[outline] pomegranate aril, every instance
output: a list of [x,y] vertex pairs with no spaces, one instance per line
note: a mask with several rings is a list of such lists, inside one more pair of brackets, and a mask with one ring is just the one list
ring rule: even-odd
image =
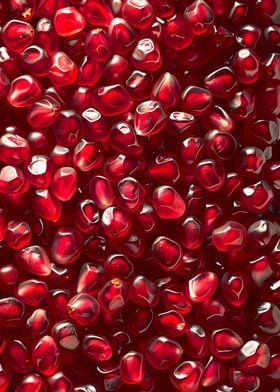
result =
[[51,392],[71,392],[73,388],[72,387],[72,383],[70,379],[62,372],[58,372],[48,377],[48,379],[47,380],[49,385],[50,391]]
[[237,51],[232,60],[231,65],[239,82],[246,84],[250,84],[256,82],[260,75],[260,62],[258,57],[256,53],[252,49],[248,48],[244,48]]
[[165,125],[167,121],[167,115],[161,103],[153,100],[148,100],[150,101],[145,101],[138,105],[135,112],[134,117],[134,125],[137,135],[147,137],[158,133],[162,130]]
[[1,34],[4,44],[10,49],[17,52],[21,53],[25,48],[31,44],[34,38],[35,32],[33,26],[29,23],[21,20],[13,19],[6,23],[2,28]]
[[126,112],[130,110],[133,103],[131,98],[127,90],[123,86],[119,84],[104,86],[96,89],[93,94],[93,102],[97,110],[101,113],[106,116],[115,116]]
[[273,191],[269,184],[264,180],[252,184],[242,188],[241,193],[241,200],[245,206],[248,210],[254,213],[262,213],[268,210],[270,204],[274,197]]
[[[84,133],[87,140],[92,141],[102,141],[100,142],[106,141],[109,137],[109,128],[106,122],[104,117],[95,109],[91,107],[87,107],[81,114],[82,118],[82,122],[84,127]],[[77,109],[81,109],[81,105],[78,105]],[[91,103],[91,93],[90,95],[90,105]]]
[[7,343],[4,354],[5,355],[5,359],[7,363],[11,369],[18,373],[23,374],[30,372],[33,368],[30,349],[25,343],[26,342],[18,339],[10,339]]
[[145,365],[144,358],[143,354],[134,351],[130,351],[120,358],[120,374],[122,381],[126,384],[140,384],[144,380],[145,372]]
[[237,222],[233,221],[228,221],[224,224],[214,229],[212,233],[212,240],[215,247],[220,251],[224,252],[228,252],[242,249],[244,247],[246,239],[246,232],[245,227],[241,224]]
[[111,346],[109,342],[104,336],[98,335],[85,335],[85,336],[82,343],[82,348],[83,352],[87,357],[91,359],[99,362],[108,361],[112,356],[112,350]]
[[188,6],[185,10],[184,15],[192,30],[195,35],[199,35],[203,34],[209,30],[214,22],[214,14],[211,8],[202,0],[196,0]]
[[155,239],[152,245],[152,251],[159,265],[164,269],[168,271],[175,270],[177,269],[182,257],[182,249],[180,244],[168,237],[160,236]]
[[39,189],[34,192],[33,199],[33,209],[36,214],[43,219],[55,222],[60,218],[62,211],[62,207],[60,201],[47,189]]
[[123,56],[125,55],[114,54],[106,63],[104,67],[103,74],[103,75],[107,82],[112,84],[115,83],[124,83],[131,73],[132,71],[132,67],[128,60]]
[[91,196],[98,208],[104,210],[109,207],[113,204],[113,191],[112,186],[110,182],[106,177],[100,176],[96,176],[91,179],[91,180],[89,184],[89,192]]
[[5,98],[8,94],[10,86],[10,80],[4,70],[1,67],[0,72],[0,99],[1,99]]
[[199,385],[203,370],[203,366],[200,362],[196,361],[186,361],[181,363],[171,372],[170,379],[174,387],[178,390],[186,392],[194,392],[198,391]]
[[225,179],[225,170],[223,165],[219,162],[212,159],[204,159],[197,164],[195,168],[195,173],[196,177],[203,187],[208,191],[212,192],[216,191],[222,187],[224,183]]
[[53,84],[58,87],[66,86],[72,84],[76,81],[78,74],[78,68],[76,63],[72,61],[72,60],[67,54],[62,51],[59,51],[52,55],[51,60],[51,66],[48,73],[48,77]]
[[66,201],[71,199],[74,195],[77,189],[77,173],[75,169],[70,166],[65,166],[57,169],[52,178],[51,187],[52,191],[56,198],[62,201]]
[[149,27],[152,23],[154,19],[154,11],[152,5],[148,1],[144,0],[125,0],[122,5],[121,12],[123,18],[128,21],[128,23],[137,28],[143,29]]
[[229,271],[224,273],[221,279],[221,289],[223,297],[234,307],[239,307],[245,304],[247,300],[249,292],[248,281],[244,275],[240,273],[236,273]]
[[132,53],[131,58],[131,62],[133,66],[141,71],[150,71],[152,72],[157,70],[161,67],[162,63],[162,58],[160,50],[156,42],[149,38],[145,38],[138,41]]
[[178,80],[173,74],[167,73],[162,74],[153,87],[151,95],[151,98],[162,103],[165,108],[175,107],[179,99],[181,92],[181,88]]
[[111,54],[111,48],[108,39],[107,34],[105,30],[101,28],[96,28],[92,30],[87,34],[87,35],[85,43],[85,52],[91,57],[99,61],[107,61],[109,58]]
[[[211,387],[217,385],[225,376],[225,369],[222,362],[220,361],[216,358],[211,356],[209,360],[205,366],[202,376],[200,380],[200,385],[203,387]],[[219,390],[217,389],[217,391],[221,391]]]
[[48,287],[45,282],[32,279],[33,280],[28,280],[21,282],[18,286],[15,294],[16,294],[17,298],[27,305],[32,306],[37,306],[41,304],[44,300],[46,296],[48,291]]
[[131,300],[138,305],[142,306],[153,307],[157,305],[160,299],[160,291],[156,284],[143,276],[139,275],[134,278],[130,285],[129,292]]
[[197,116],[201,115],[207,111],[210,107],[212,103],[212,96],[211,92],[206,89],[194,86],[189,86],[183,91],[182,96],[181,109],[186,112],[193,114]]
[[125,84],[127,89],[131,96],[135,101],[141,101],[149,98],[150,96],[150,91],[152,82],[152,78],[150,74],[149,73],[137,70],[134,70],[129,76],[126,80]]
[[40,375],[35,373],[31,373],[27,375],[26,375],[22,378],[21,382],[18,386],[15,392],[33,392],[31,391],[40,392],[47,392],[47,386],[46,384]]
[[80,232],[76,229],[71,227],[61,227],[56,233],[53,240],[51,247],[51,255],[54,261],[61,265],[68,264],[72,263],[79,257],[82,250],[82,236]]
[[29,106],[40,97],[42,92],[42,88],[41,84],[38,79],[37,79],[31,75],[21,75],[12,81],[7,99],[9,103],[13,106],[18,108],[25,107]]
[[61,321],[55,324],[52,329],[52,335],[54,339],[63,349],[70,350],[76,350],[78,347],[80,343],[76,328],[74,324],[70,321],[68,320],[64,320],[66,321]]
[[107,27],[113,18],[113,15],[110,9],[107,5],[103,0],[88,0],[84,2],[83,2],[80,7],[80,11],[84,16],[89,24],[92,25],[101,26],[105,26]]
[[26,70],[28,72],[38,77],[47,75],[48,72],[50,67],[51,61],[49,56],[46,50],[36,45],[31,45],[33,46],[29,46],[23,51],[22,56],[22,60],[23,66]]
[[119,278],[113,278],[112,280],[107,282],[98,293],[98,300],[101,307],[104,311],[110,313],[117,312],[124,308],[124,307],[128,301],[128,289],[126,284]]
[[198,274],[188,281],[188,291],[190,298],[193,302],[203,302],[213,296],[217,288],[218,283],[218,279],[215,273],[209,271],[205,271]]
[[38,369],[41,374],[49,376],[55,373],[58,368],[60,359],[60,353],[56,343],[51,336],[46,335],[39,340],[34,346],[32,350],[32,358],[34,366]]
[[19,251],[16,256],[16,260],[18,265],[22,268],[28,272],[37,276],[47,276],[51,274],[51,267],[50,260],[47,253],[45,249],[38,245],[33,245]]
[[114,124],[110,131],[110,143],[113,149],[121,153],[132,155],[137,155],[142,152],[143,148],[143,144],[142,140],[138,140],[137,136],[132,126],[124,122],[121,122]]
[[49,326],[50,321],[49,319],[49,315],[45,309],[42,309],[38,308],[32,312],[30,316],[26,321],[25,328],[28,335],[32,337],[36,336],[40,336],[44,334],[47,330]]
[[95,141],[90,142],[85,139],[81,139],[79,143],[75,147],[73,153],[73,165],[77,167],[81,171],[85,172],[98,169],[101,165],[103,161],[102,153],[101,148],[98,143],[94,142]]
[[1,298],[0,301],[0,325],[6,327],[11,327],[16,326],[20,324],[24,315],[25,309],[24,305],[21,301],[14,297],[7,297],[5,298]]
[[67,305],[67,308],[70,318],[82,326],[86,326],[95,324],[100,312],[100,306],[96,299],[90,295],[85,293],[80,293],[82,294],[78,294],[71,298]]
[[148,362],[152,367],[156,369],[163,370],[167,369],[175,365],[181,358],[183,354],[182,348],[178,342],[174,340],[167,338],[163,336],[158,336],[160,337],[155,337],[150,339],[147,345],[146,350],[146,358]]
[[238,357],[238,362],[241,370],[246,371],[250,373],[258,373],[265,369],[268,365],[270,360],[270,352],[268,346],[264,343],[259,342],[256,340],[248,340],[242,347],[239,352]]
[[51,161],[49,157],[44,155],[34,155],[26,160],[24,165],[25,173],[29,181],[34,187],[42,189],[48,188],[51,182],[53,171],[53,166]]
[[154,190],[153,195],[153,205],[156,212],[158,216],[162,219],[166,219],[171,220],[176,219],[180,217],[184,214],[186,207],[184,202],[182,198],[178,192],[174,188],[170,186],[159,186]]
[[78,12],[77,8],[73,7],[66,7],[64,8],[60,8],[56,13],[54,17],[54,24],[56,31],[60,36],[65,37],[71,36],[76,34],[82,30],[85,26],[86,21],[84,17]]
[[83,129],[83,125],[80,117],[75,111],[71,110],[63,110],[58,115],[54,124],[54,131],[57,142],[63,146],[71,147],[76,145],[78,141],[82,138],[84,130]]
[[253,391],[259,389],[260,384],[260,380],[258,376],[246,373],[247,372],[241,372],[240,370],[236,369],[231,369],[229,375],[232,385],[240,390],[244,389],[244,388],[250,391]]

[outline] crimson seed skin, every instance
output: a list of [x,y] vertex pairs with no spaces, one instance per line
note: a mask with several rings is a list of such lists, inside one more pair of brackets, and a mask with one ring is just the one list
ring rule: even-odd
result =
[[278,0],[0,0],[0,304],[0,392],[278,392],[280,379],[280,163],[279,156],[280,134],[280,7]]

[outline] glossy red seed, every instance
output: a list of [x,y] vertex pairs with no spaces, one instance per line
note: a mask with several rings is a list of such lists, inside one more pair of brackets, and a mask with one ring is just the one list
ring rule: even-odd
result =
[[145,196],[145,188],[141,185],[139,181],[132,177],[125,177],[117,183],[116,188],[115,200],[119,207],[129,212],[135,212],[142,208]]
[[202,0],[196,0],[188,6],[185,10],[184,15],[192,30],[195,35],[200,35],[205,33],[211,26],[214,22],[214,15],[212,9]]
[[185,327],[185,321],[183,316],[179,313],[174,310],[171,310],[162,312],[156,314],[154,323],[155,327],[160,334],[163,334],[168,337],[176,337],[182,335]]
[[49,96],[46,96],[36,100],[30,108],[28,114],[28,121],[31,126],[35,128],[47,127],[53,124],[58,116],[60,107],[59,102]]
[[102,210],[107,208],[111,206],[113,203],[113,193],[112,186],[110,182],[106,177],[100,176],[96,176],[91,179],[89,186],[89,192],[94,201],[98,208],[102,209]]
[[49,376],[55,373],[58,368],[59,364],[60,356],[59,350],[55,342],[51,336],[46,335],[37,342],[33,348],[32,353],[32,359],[35,367],[39,370],[41,374]]
[[132,301],[138,305],[143,306],[153,307],[157,305],[159,301],[160,297],[160,293],[159,289],[155,283],[140,275],[137,275],[131,283],[129,290],[129,294]]
[[66,320],[65,321],[61,321],[55,324],[52,329],[52,335],[54,339],[63,349],[70,350],[76,350],[78,347],[80,343],[76,328],[74,324],[70,321]]
[[112,356],[112,348],[108,340],[104,336],[98,335],[85,335],[82,344],[83,353],[89,358],[96,361],[101,362],[109,360]]
[[46,296],[48,291],[48,287],[45,282],[32,279],[33,280],[28,280],[21,282],[18,286],[16,290],[16,294],[17,298],[27,305],[32,306],[37,306],[41,304],[44,300]]
[[44,155],[33,155],[27,160],[26,160],[24,165],[25,173],[29,181],[34,187],[42,189],[48,188],[51,182],[53,171],[53,166],[51,161],[49,157]]
[[225,374],[225,370],[222,362],[220,361],[216,358],[211,356],[209,360],[205,366],[200,382],[201,386],[206,387],[210,387],[216,385],[224,378]]
[[136,43],[136,35],[133,29],[129,24],[127,20],[120,18],[114,18],[111,22],[108,28],[108,39],[111,46],[117,54],[124,54],[132,50]]
[[32,337],[39,336],[43,335],[47,330],[49,326],[50,322],[48,313],[45,309],[39,308],[35,310],[34,310],[26,321],[25,327],[28,335]]
[[137,155],[141,153],[143,149],[143,144],[142,140],[138,140],[137,136],[133,127],[128,124],[124,122],[120,122],[115,124],[114,124],[110,131],[110,143],[113,148],[118,152],[126,154]]
[[98,293],[98,300],[100,305],[105,312],[113,313],[119,311],[124,308],[124,307],[128,301],[128,292],[127,285],[119,278],[115,278],[106,283]]
[[162,63],[162,58],[160,50],[156,42],[149,38],[146,38],[139,40],[132,53],[131,58],[131,62],[133,66],[141,71],[150,71],[152,72],[157,70],[161,67]]
[[263,370],[268,366],[270,359],[270,352],[268,347],[265,343],[259,342],[256,340],[248,340],[242,347],[239,352],[238,357],[238,362],[241,370],[251,373],[258,373]]
[[241,26],[238,30],[235,37],[238,44],[244,47],[255,48],[258,44],[259,40],[261,36],[261,30],[258,26],[254,25],[246,24],[248,25]]
[[241,337],[234,331],[230,329],[224,328],[225,329],[216,330],[212,332],[211,339],[211,343],[210,347],[213,354],[214,355],[223,360],[228,360],[236,357],[241,347],[244,343]]
[[71,199],[74,195],[77,189],[78,182],[77,177],[77,173],[75,169],[70,166],[66,166],[60,168],[56,170],[52,178],[51,187],[52,191],[56,198],[62,201],[66,201]]
[[52,193],[52,192],[47,189],[39,189],[34,192],[33,199],[33,209],[36,214],[40,217],[47,220],[54,222],[58,221],[61,215],[62,211],[62,207],[60,202]]
[[125,84],[127,89],[131,96],[135,101],[141,101],[149,98],[150,97],[150,93],[152,78],[150,74],[146,72],[143,72],[138,70],[134,70],[129,76],[126,80]]
[[54,131],[56,139],[58,143],[64,146],[75,146],[82,136],[84,131],[82,122],[80,116],[73,110],[63,110],[58,115],[54,124]]
[[69,313],[70,318],[82,326],[86,326],[95,324],[98,317],[100,313],[100,306],[96,299],[90,295],[85,293],[80,293],[82,294],[78,294],[71,298],[67,305],[68,315]]
[[205,271],[198,274],[188,281],[188,291],[190,298],[193,302],[203,302],[208,299],[212,297],[216,290],[218,285],[218,279],[215,273],[209,271]]
[[204,188],[210,192],[214,192],[222,187],[225,180],[225,169],[221,163],[211,159],[206,159],[199,162],[195,168],[195,173],[196,177]]
[[234,307],[239,307],[245,304],[247,300],[249,292],[248,281],[246,277],[241,273],[235,273],[231,271],[223,273],[220,284],[223,297]]
[[36,45],[31,45],[33,46],[29,46],[23,51],[22,56],[23,67],[27,70],[26,71],[38,77],[47,75],[47,74],[49,70],[51,61],[49,56],[46,50]]
[[28,107],[41,96],[42,89],[41,84],[38,79],[37,79],[31,75],[21,75],[12,81],[9,93],[7,98],[10,104],[15,107]]
[[71,392],[72,388],[72,383],[70,379],[62,372],[58,372],[54,374],[47,379],[49,386],[51,392]]
[[232,70],[228,67],[223,67],[213,72],[207,76],[204,80],[205,87],[209,90],[215,95],[219,97],[225,97],[230,96],[235,89],[237,85],[237,81],[235,75]]
[[144,358],[143,354],[134,351],[130,351],[121,357],[120,364],[120,374],[122,381],[126,384],[140,384],[144,380],[145,370],[145,365]]
[[166,108],[174,107],[178,103],[181,92],[181,88],[178,80],[175,75],[168,73],[170,72],[166,72],[160,76],[153,87],[151,95],[151,98],[162,103],[162,105]]
[[256,53],[250,48],[240,49],[233,57],[231,65],[235,74],[239,82],[246,84],[250,84],[257,81],[260,75],[260,62],[258,57]]
[[262,150],[254,146],[249,146],[244,148],[240,151],[239,158],[238,169],[240,173],[243,177],[254,178],[258,177],[261,173],[264,165],[266,161],[264,154]]
[[31,371],[33,367],[31,357],[31,353],[28,346],[27,346],[25,341],[20,340],[16,339],[10,339],[7,343],[5,350],[5,358],[10,368],[18,373],[23,374],[27,373]]
[[113,116],[121,114],[130,110],[132,106],[132,100],[127,90],[123,86],[119,84],[114,84],[116,85],[105,86],[98,88],[94,91],[93,100],[95,106],[97,110],[106,116]]
[[79,257],[82,250],[82,235],[77,229],[69,227],[61,227],[56,233],[53,240],[51,247],[51,253],[53,260],[59,264],[69,264],[75,261]]
[[96,28],[92,30],[87,34],[85,45],[85,50],[87,54],[88,55],[93,58],[99,61],[105,61],[109,59],[111,52],[111,48],[109,43],[108,40],[107,34],[105,30],[100,28]]
[[[100,142],[106,141],[109,137],[109,128],[106,122],[104,117],[96,109],[89,107],[83,111],[81,115],[82,117],[82,122],[84,127],[84,131],[86,139],[90,141],[102,141]],[[79,106],[77,109],[80,109],[80,104]]]
[[154,190],[153,195],[153,205],[156,212],[158,216],[162,219],[176,219],[180,217],[184,214],[186,206],[182,198],[178,192],[174,188],[170,186],[160,186]]
[[51,62],[51,66],[49,71],[48,76],[50,80],[54,85],[59,87],[68,85],[72,84],[76,81],[78,73],[78,67],[67,54],[62,51],[59,51],[52,55]]
[[241,224],[237,222],[233,221],[228,221],[224,224],[214,229],[212,233],[212,240],[214,245],[219,251],[226,252],[243,249],[246,239],[246,232],[245,227]]
[[196,361],[184,361],[177,366],[172,372],[170,376],[170,379],[174,387],[178,390],[186,392],[194,392],[198,391],[199,384],[202,374],[203,370],[203,366],[200,362]]
[[19,251],[16,256],[16,259],[19,266],[28,272],[33,274],[37,276],[46,276],[50,275],[51,271],[51,267],[49,258],[47,253],[45,249],[38,245],[33,245]]
[[180,345],[177,341],[167,338],[163,336],[158,336],[160,337],[155,337],[149,340],[146,349],[146,358],[148,362],[153,368],[161,370],[167,369],[173,366],[179,361],[183,354],[182,349]]
[[107,5],[103,0],[88,0],[81,4],[80,10],[90,25],[102,26],[106,26],[107,27],[110,22],[113,18],[113,15],[110,9]]
[[165,125],[167,121],[167,115],[161,103],[157,101],[150,100],[141,103],[137,106],[134,117],[134,125],[137,135],[142,136],[150,136],[155,134],[161,131]]
[[96,295],[105,282],[106,277],[105,276],[103,267],[99,264],[93,263],[85,263],[81,268],[77,283],[77,293],[86,293],[92,295]]
[[60,8],[56,13],[54,17],[54,24],[56,31],[60,36],[65,37],[71,36],[76,34],[82,30],[85,26],[86,22],[85,18],[78,12],[77,8],[73,7],[66,7],[64,8]]
[[125,211],[116,206],[112,206],[105,209],[102,215],[101,224],[104,234],[110,237],[123,237],[129,234],[132,226],[132,221],[130,215]]
[[155,239],[152,245],[152,251],[157,261],[162,268],[168,271],[172,270],[176,270],[181,260],[182,254],[182,249],[179,243],[167,237],[161,236]]
[[103,161],[100,145],[94,141],[90,142],[85,139],[81,139],[79,143],[75,147],[73,153],[73,164],[80,170],[84,172],[91,170],[95,170],[100,167]]
[[0,152],[1,156],[0,159],[5,163],[11,165],[16,165],[21,163],[25,161],[29,157],[30,153],[30,149],[28,141],[24,138],[19,135],[6,133],[0,139]]
[[128,21],[128,23],[137,28],[144,29],[151,25],[154,19],[154,11],[152,5],[148,1],[144,0],[126,0],[123,4],[121,9],[121,13],[123,18]]
[[166,45],[176,49],[176,50],[180,50],[188,47],[191,43],[193,38],[193,34],[192,30],[181,13],[177,13],[165,22],[163,29],[164,33],[164,38]]
[[263,180],[252,184],[245,187],[241,190],[241,199],[244,204],[248,210],[255,213],[259,213],[267,211],[271,202],[273,199],[274,195],[273,191],[267,182]]
[[20,324],[24,315],[25,309],[24,305],[21,301],[14,297],[5,297],[0,299],[0,322],[1,326],[7,327],[16,326]]
[[253,391],[259,389],[260,385],[260,381],[259,377],[255,375],[249,374],[246,372],[242,372],[236,369],[231,369],[229,375],[229,380],[230,378],[232,384],[240,390],[245,388],[250,391]]
[[181,243],[185,248],[190,249],[194,249],[199,248],[203,241],[204,237],[203,228],[201,222],[194,216],[186,216],[180,225],[178,225],[178,236]]
[[4,98],[8,95],[10,84],[10,80],[4,70],[1,67],[0,74],[0,99]]
[[193,86],[189,86],[183,91],[182,96],[181,109],[186,112],[196,115],[201,115],[207,111],[210,107],[212,103],[212,95],[210,91],[206,89],[199,87]]
[[6,46],[10,49],[17,52],[22,52],[25,48],[31,44],[34,38],[35,31],[33,27],[30,23],[20,20],[12,19],[4,25],[1,32],[2,38]]

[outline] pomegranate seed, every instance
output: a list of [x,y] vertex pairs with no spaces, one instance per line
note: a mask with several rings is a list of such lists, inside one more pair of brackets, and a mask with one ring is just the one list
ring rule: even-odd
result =
[[21,53],[25,48],[31,44],[34,38],[35,32],[33,26],[29,23],[24,21],[13,19],[6,23],[3,27],[1,33],[4,44],[10,49],[17,52]]
[[230,329],[224,328],[226,329],[222,329],[213,331],[211,338],[211,350],[214,355],[221,359],[226,360],[236,357],[241,347],[244,343],[242,339],[237,333]]
[[60,8],[56,13],[54,17],[54,26],[59,36],[66,37],[71,36],[76,34],[82,30],[85,26],[86,21],[84,17],[78,11],[75,7],[66,7],[64,8]]
[[154,241],[152,245],[152,250],[155,257],[157,261],[163,269],[169,270],[176,270],[181,260],[182,254],[182,249],[179,243],[176,242],[169,238],[161,236],[162,237],[157,237]]
[[59,350],[55,342],[51,336],[46,335],[40,339],[35,345],[32,350],[32,359],[35,367],[39,370],[41,374],[46,375],[51,375],[55,373],[57,369],[59,364],[60,356]]
[[183,91],[182,98],[181,109],[186,112],[188,112],[195,115],[202,115],[211,106],[212,102],[212,96],[211,92],[203,88],[198,87],[194,86],[189,86]]
[[233,221],[229,221],[225,223],[225,224],[214,229],[212,233],[212,240],[215,247],[220,251],[225,252],[242,249],[244,247],[246,239],[246,232],[245,228],[242,224]]
[[238,360],[241,370],[246,370],[244,371],[250,372],[257,373],[264,369],[268,366],[270,359],[270,352],[268,346],[264,343],[260,343],[255,340],[248,340],[242,347],[239,352],[238,356]]
[[139,384],[144,380],[145,370],[144,356],[141,353],[133,351],[128,352],[128,353],[121,357],[120,364],[120,374],[122,381],[126,384]]
[[180,195],[173,187],[169,186],[160,186],[155,189],[153,193],[153,205],[158,216],[162,219],[176,219],[180,217],[184,214],[186,206],[183,200]]
[[7,99],[12,106],[20,108],[21,107],[28,107],[41,96],[42,88],[41,84],[36,78],[31,75],[22,75],[12,81]]
[[217,276],[212,272],[205,271],[197,275],[190,280],[189,279],[188,288],[190,299],[194,302],[202,302],[212,297],[215,292],[217,288],[218,282]]
[[67,305],[67,309],[70,317],[79,324],[85,326],[94,324],[98,317],[100,312],[100,306],[96,299],[90,295],[85,293],[80,293],[82,294],[78,294],[71,298]]
[[131,62],[133,66],[141,71],[152,71],[152,72],[157,70],[161,67],[162,63],[162,58],[160,50],[156,42],[149,38],[146,38],[139,40],[132,53],[131,58]]
[[83,353],[88,357],[96,361],[101,362],[106,361],[110,359],[112,355],[112,349],[110,344],[108,340],[104,337],[100,335],[85,335],[85,336],[82,343],[83,347]]
[[173,370],[171,374],[170,379],[173,385],[176,389],[181,390],[187,392],[193,392],[198,391],[199,384],[203,371],[203,367],[201,363],[197,361],[186,361],[181,363]]
[[59,229],[56,233],[52,243],[51,249],[51,253],[52,257],[57,263],[62,264],[68,264],[73,262],[79,257],[81,252],[82,238],[81,233],[77,229],[68,227],[64,227]]
[[106,177],[100,176],[96,176],[91,179],[89,186],[89,192],[94,201],[98,208],[104,210],[109,207],[113,204],[113,191],[112,186],[110,182]]
[[129,292],[131,300],[138,305],[143,306],[153,307],[157,305],[159,301],[160,297],[160,292],[157,286],[154,282],[150,281],[143,276],[137,275],[133,281],[130,286],[130,290]]
[[47,253],[45,249],[38,245],[33,245],[20,250],[17,254],[16,258],[19,266],[28,272],[33,274],[37,276],[47,276],[51,274],[51,266],[49,258]]
[[146,28],[152,24],[154,17],[154,11],[152,5],[148,1],[144,0],[126,0],[123,4],[121,10],[122,15],[124,19],[128,21],[134,27],[143,29]]
[[126,112],[131,109],[132,105],[132,100],[127,90],[123,86],[119,84],[114,85],[106,86],[98,88],[94,91],[93,97],[93,101],[95,106],[99,112],[106,116],[115,116]]
[[146,358],[148,362],[153,368],[162,370],[170,368],[178,362],[182,356],[183,352],[181,346],[175,340],[169,339],[163,336],[151,338],[147,345],[146,350]]
[[34,155],[26,160],[24,170],[25,168],[25,173],[29,181],[34,187],[42,189],[48,188],[51,182],[53,171],[53,166],[51,161],[49,157],[44,155]]
[[107,34],[105,30],[101,28],[96,28],[92,30],[87,34],[87,35],[85,43],[85,50],[87,54],[88,55],[93,58],[99,61],[107,61],[109,58],[111,54],[111,48],[108,39]]
[[49,316],[46,310],[38,308],[38,309],[34,310],[26,321],[25,327],[27,332],[31,337],[43,335],[47,330],[49,326],[50,321],[49,320]]
[[51,60],[51,66],[49,70],[48,76],[50,80],[54,85],[59,87],[68,85],[72,84],[76,81],[78,73],[78,68],[76,64],[71,59],[67,54],[62,51],[59,51],[52,55]]
[[9,367],[18,373],[23,374],[27,373],[31,371],[33,367],[32,363],[31,354],[29,348],[22,340],[11,339],[7,343],[5,350],[5,358]]
[[195,174],[197,178],[203,187],[208,191],[213,192],[219,189],[223,186],[225,179],[225,171],[224,167],[221,163],[211,159],[206,159],[199,162],[195,168]]
[[76,192],[77,188],[77,173],[75,169],[70,166],[65,166],[57,169],[52,178],[51,187],[53,193],[55,197],[61,201],[65,201],[69,200],[73,197]]
[[0,299],[0,320],[2,325],[5,326],[10,326],[19,325],[24,315],[25,307],[24,309],[24,304],[19,300],[14,297],[6,297],[8,298],[4,298]]
[[131,218],[129,214],[118,207],[114,206],[105,209],[102,216],[101,221],[101,225],[104,232],[107,236],[112,237],[121,237],[126,236],[130,232],[132,225]]
[[119,278],[115,278],[106,283],[98,293],[98,299],[99,303],[104,311],[111,313],[120,311],[125,306],[128,301],[127,296],[128,292],[126,284]]
[[140,103],[137,107],[134,117],[134,124],[137,135],[142,136],[150,136],[155,134],[161,131],[165,125],[167,121],[167,115],[165,111],[160,102],[151,100]]
[[41,304],[44,300],[47,294],[48,290],[48,288],[45,282],[40,281],[32,279],[33,280],[27,280],[20,283],[17,288],[16,293],[15,293],[19,300],[20,300],[27,305],[32,306],[37,306]]
[[52,329],[52,334],[53,338],[57,341],[62,348],[69,350],[76,350],[80,343],[78,337],[75,325],[71,322],[67,320],[63,321],[61,321],[55,324]]
[[71,392],[72,388],[72,383],[68,377],[62,372],[58,372],[48,377],[48,382],[50,389],[51,392]]
[[107,5],[103,0],[87,0],[86,2],[81,4],[80,9],[81,13],[83,14],[87,21],[90,25],[104,26],[108,26],[108,25],[113,18],[113,15],[110,9]]
[[201,386],[206,387],[210,387],[215,385],[219,383],[225,376],[225,370],[222,362],[218,360],[218,359],[214,357],[210,357],[209,360],[205,366],[200,382]]
[[210,28],[214,21],[214,16],[213,12],[209,6],[202,0],[196,0],[188,6],[185,10],[184,15],[192,30],[195,35],[203,34]]

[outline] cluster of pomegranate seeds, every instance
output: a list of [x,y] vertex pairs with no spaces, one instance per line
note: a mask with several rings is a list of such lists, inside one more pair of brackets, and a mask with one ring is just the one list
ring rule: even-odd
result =
[[0,148],[0,392],[173,392],[280,392],[280,380],[280,26],[280,0],[2,0],[0,4],[0,99],[1,121]]

